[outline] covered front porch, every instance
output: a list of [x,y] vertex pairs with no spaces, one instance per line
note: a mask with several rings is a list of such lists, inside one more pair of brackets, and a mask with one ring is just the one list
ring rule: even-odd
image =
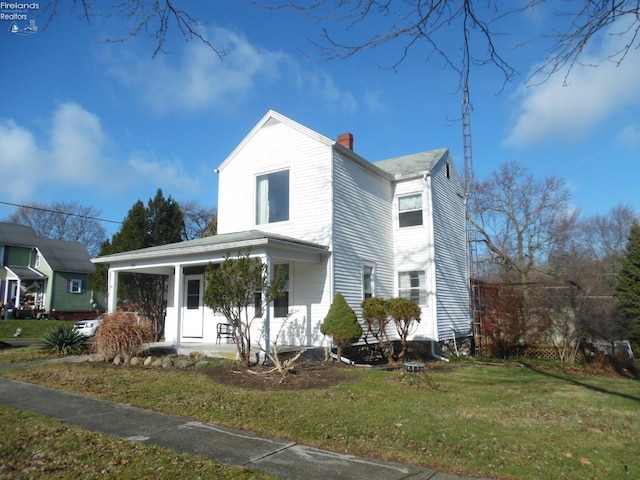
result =
[[167,300],[163,343],[177,349],[187,345],[195,346],[215,345],[217,351],[235,350],[235,344],[226,345],[218,341],[218,324],[225,324],[227,319],[216,314],[203,303],[206,267],[210,264],[222,263],[225,259],[246,255],[260,259],[270,272],[277,266],[287,266],[289,274],[285,308],[271,304],[261,312],[252,311],[251,336],[253,344],[267,346],[277,338],[278,344],[303,345],[319,345],[323,340],[318,328],[331,303],[331,282],[328,274],[330,254],[327,247],[287,237],[256,231],[249,231],[232,234],[224,234],[185,242],[121,253],[97,258],[93,262],[108,264],[108,312],[115,311],[118,304],[118,285],[120,273],[126,272],[165,276],[167,288],[166,295]]

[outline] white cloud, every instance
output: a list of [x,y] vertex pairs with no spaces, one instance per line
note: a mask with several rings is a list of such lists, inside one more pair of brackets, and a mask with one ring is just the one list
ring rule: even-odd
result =
[[619,67],[607,57],[608,52],[618,50],[613,44],[619,37],[609,36],[596,52],[586,54],[581,60],[581,64],[575,64],[568,78],[569,86],[563,86],[565,72],[558,72],[544,83],[538,86],[522,87],[514,98],[518,105],[519,113],[507,138],[504,143],[508,146],[523,146],[553,140],[572,140],[584,138],[596,125],[609,117],[621,108],[638,103],[640,93],[640,52],[631,50]]
[[144,179],[145,183],[156,186],[173,195],[178,191],[188,195],[195,196],[200,193],[200,182],[198,178],[190,176],[181,160],[177,159],[170,161],[160,160],[149,158],[149,156],[141,153],[136,153],[128,160],[128,164],[132,171],[133,177]]
[[347,111],[354,109],[356,103],[352,94],[338,86],[330,75],[309,70],[288,54],[269,50],[253,44],[243,35],[228,29],[218,27],[209,29],[208,37],[219,50],[227,53],[220,58],[208,46],[196,41],[186,43],[178,47],[179,54],[160,55],[144,61],[137,57],[112,59],[109,72],[137,94],[155,112],[165,114],[171,112],[195,112],[221,106],[232,106],[238,102],[242,102],[262,88],[269,88],[269,83],[277,81],[289,82],[302,91],[309,92]]
[[616,137],[617,142],[621,145],[630,148],[632,148],[640,145],[640,123],[635,123],[630,125],[629,125],[621,131],[620,131]]
[[36,187],[38,175],[38,168],[46,156],[37,146],[33,134],[25,128],[20,126],[13,120],[0,120],[0,166],[4,176],[3,190],[11,201],[19,201],[32,193]]
[[70,196],[81,189],[88,189],[94,194],[116,195],[120,192],[136,187],[136,192],[144,188],[163,188],[170,192],[177,190],[191,195],[200,192],[200,180],[190,175],[179,159],[169,161],[155,158],[151,155],[135,154],[126,162],[119,162],[110,155],[111,141],[101,124],[99,117],[75,103],[69,102],[59,104],[52,114],[48,129],[37,134],[9,119],[0,119],[0,165],[7,181],[3,185],[3,190],[12,202],[32,201],[39,198],[39,192],[48,192],[53,189],[69,191]]

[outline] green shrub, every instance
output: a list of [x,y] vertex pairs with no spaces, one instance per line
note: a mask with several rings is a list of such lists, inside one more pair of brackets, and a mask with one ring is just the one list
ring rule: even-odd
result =
[[335,296],[330,308],[320,328],[322,334],[331,336],[337,348],[337,356],[339,362],[342,356],[343,347],[358,339],[364,333],[358,321],[355,313],[347,303],[342,294],[338,292]]
[[150,322],[146,321],[141,321],[137,315],[119,311],[110,314],[105,315],[100,327],[96,332],[95,339],[95,346],[97,353],[102,355],[106,358],[112,358],[118,355],[129,357],[139,354],[143,349],[145,343],[152,341],[153,335]]
[[88,339],[73,328],[73,324],[59,324],[48,330],[42,335],[41,340],[43,349],[55,352],[60,354],[67,355],[80,353],[88,349],[89,344]]

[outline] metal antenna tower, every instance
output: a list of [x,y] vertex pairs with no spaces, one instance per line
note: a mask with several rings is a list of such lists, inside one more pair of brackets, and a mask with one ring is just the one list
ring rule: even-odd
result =
[[470,102],[468,84],[465,80],[462,104],[463,145],[464,161],[464,185],[466,201],[466,213],[468,252],[468,271],[470,294],[470,303],[469,308],[473,323],[473,332],[476,352],[482,350],[483,338],[480,302],[479,280],[477,247],[478,243],[477,231],[470,220],[475,211],[475,195],[471,133],[471,114],[472,106]]

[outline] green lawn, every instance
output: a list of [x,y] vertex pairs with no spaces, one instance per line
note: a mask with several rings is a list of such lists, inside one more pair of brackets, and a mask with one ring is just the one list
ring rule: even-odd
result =
[[422,465],[444,472],[504,479],[603,479],[640,478],[640,460],[637,435],[640,430],[640,381],[625,378],[567,373],[561,369],[479,365],[469,362],[445,371],[408,374],[396,371],[368,370],[345,368],[346,377],[338,386],[322,389],[291,390],[242,388],[216,382],[208,369],[167,370],[125,367],[117,368],[104,364],[55,364],[2,373],[10,377],[163,411],[288,439],[304,444],[347,453]]
[[45,480],[72,479],[115,479],[119,480],[168,479],[273,480],[273,477],[245,469],[225,466],[204,458],[180,453],[161,448],[128,441],[82,430],[42,416],[0,406],[0,479],[41,479]]
[[[38,341],[44,332],[58,324],[69,324],[70,322],[50,320],[19,319],[21,320],[0,320],[0,342],[31,341]],[[13,337],[18,327],[22,329],[21,335],[18,337]]]

